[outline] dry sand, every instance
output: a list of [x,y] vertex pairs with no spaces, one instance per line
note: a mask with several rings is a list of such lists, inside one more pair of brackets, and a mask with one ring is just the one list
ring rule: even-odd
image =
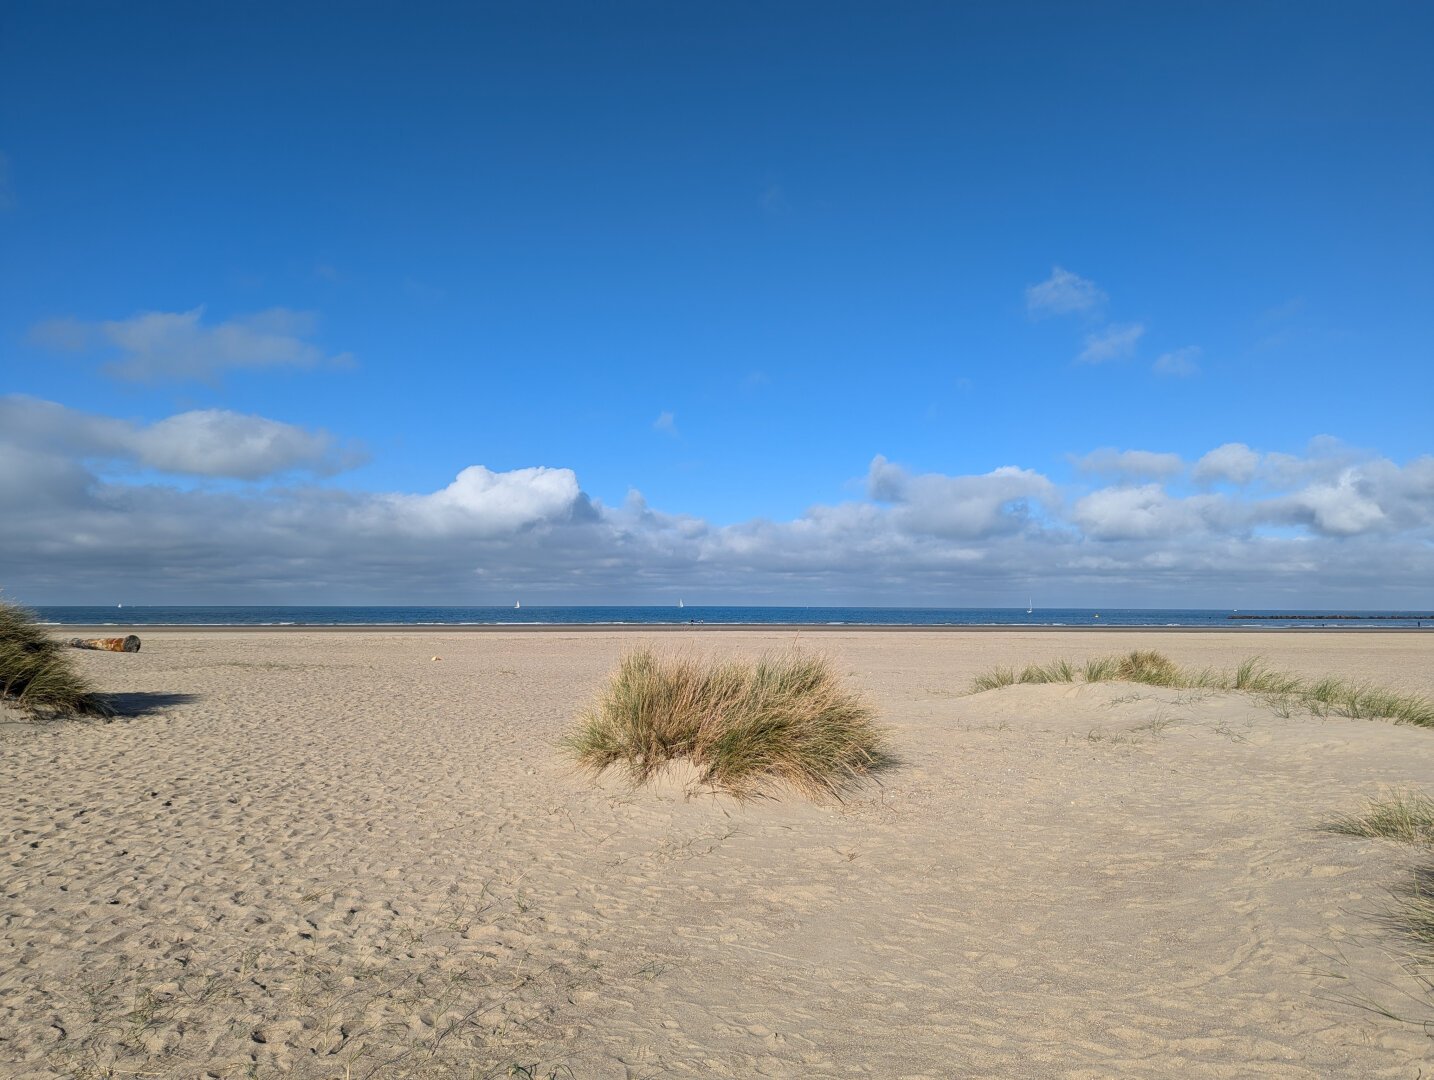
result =
[[1434,999],[1409,971],[1407,945],[1382,917],[1415,860],[1408,848],[1320,832],[1320,822],[1391,785],[1434,786],[1434,731],[1373,722],[1277,715],[1245,697],[1124,685],[1026,686],[967,696],[969,677],[989,666],[1157,647],[1183,663],[1230,667],[1253,652],[1302,675],[1349,674],[1434,694],[1434,636],[1413,634],[837,633],[801,636],[801,647],[824,650],[880,708],[904,763],[843,806],[685,797],[676,781],[633,793],[574,773],[554,743],[621,654],[636,644],[748,655],[793,643],[792,633],[223,633],[148,630],[141,654],[75,654],[102,687],[123,692],[127,719],[32,726],[9,712],[0,727],[0,1075],[7,1077],[943,1077],[1416,1077],[1434,1064]]

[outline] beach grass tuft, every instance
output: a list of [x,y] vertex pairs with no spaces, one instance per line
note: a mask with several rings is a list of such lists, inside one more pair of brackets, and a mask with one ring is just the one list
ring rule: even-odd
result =
[[1423,948],[1427,955],[1434,957],[1434,869],[1427,868],[1416,876],[1414,881],[1400,898],[1399,919],[1405,929]]
[[845,688],[827,658],[793,652],[752,661],[717,661],[655,654],[645,649],[626,655],[563,743],[582,766],[597,774],[611,766],[620,766],[637,785],[671,761],[684,757],[700,770],[702,782],[740,798],[756,795],[773,783],[783,783],[812,798],[836,797],[872,770],[891,761],[885,731],[875,723],[875,710],[859,695]]
[[1388,718],[1400,723],[1434,727],[1434,702],[1422,697],[1373,686],[1366,682],[1357,682],[1330,677],[1321,680],[1309,688],[1304,694],[1312,711],[1319,715],[1341,715],[1353,718]]
[[110,716],[113,712],[107,702],[76,669],[73,659],[66,651],[66,646],[50,637],[30,612],[16,605],[0,602],[0,697],[37,717],[46,718],[68,715]]
[[1061,683],[1074,682],[1078,671],[1067,660],[1060,659],[1051,663],[1043,665],[1029,665],[1020,674],[1019,681],[1024,684]]
[[1302,692],[1302,681],[1292,675],[1268,669],[1259,657],[1250,657],[1240,663],[1230,684],[1230,689],[1267,695],[1280,696],[1297,695]]
[[1422,696],[1374,686],[1368,683],[1329,676],[1311,684],[1294,675],[1269,669],[1258,656],[1244,660],[1231,675],[1208,669],[1182,668],[1162,653],[1152,650],[1133,650],[1123,655],[1092,658],[1079,668],[1064,659],[1026,666],[1017,676],[1011,668],[997,668],[974,677],[971,692],[983,692],[1019,683],[1088,682],[1124,681],[1177,689],[1234,690],[1259,695],[1270,707],[1286,717],[1296,705],[1320,716],[1335,715],[1359,719],[1385,719],[1400,724],[1434,727],[1434,701]]
[[1384,798],[1371,800],[1363,810],[1334,818],[1324,827],[1329,831],[1352,836],[1389,839],[1404,843],[1434,846],[1434,798],[1418,792],[1395,790]]
[[[1336,817],[1325,824],[1325,830],[1351,836],[1388,839],[1417,847],[1427,853],[1434,853],[1434,797],[1415,791],[1395,790],[1382,798],[1371,800],[1361,811]],[[1415,943],[1425,962],[1434,959],[1434,867],[1426,865],[1416,870],[1409,885],[1395,892],[1396,907],[1392,919]],[[1426,975],[1422,981],[1434,994],[1434,983]]]
[[998,666],[989,672],[977,676],[973,681],[973,691],[977,692],[998,689],[1015,684],[1017,677],[1013,668]]
[[1094,658],[1087,661],[1083,669],[1084,681],[1091,683],[1110,681],[1114,677],[1118,667],[1118,658],[1112,657]]
[[1133,650],[1124,656],[1117,658],[1111,679],[1118,681],[1126,681],[1159,686],[1173,686],[1180,683],[1181,672],[1168,657],[1154,650]]

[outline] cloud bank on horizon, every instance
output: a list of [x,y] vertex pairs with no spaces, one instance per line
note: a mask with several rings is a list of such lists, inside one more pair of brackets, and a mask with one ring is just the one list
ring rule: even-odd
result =
[[[1065,486],[1030,468],[1009,464],[978,475],[920,474],[875,455],[859,498],[813,507],[790,521],[749,520],[726,526],[649,507],[638,492],[610,508],[586,494],[572,468],[534,467],[500,472],[469,464],[439,491],[363,493],[292,482],[344,466],[332,437],[260,417],[208,412],[180,413],[146,426],[72,410],[53,402],[11,395],[0,399],[0,545],[9,592],[32,602],[83,602],[121,587],[131,602],[500,602],[517,592],[535,602],[659,601],[678,594],[703,602],[989,604],[1032,593],[1078,603],[1136,587],[1163,603],[1192,602],[1216,589],[1248,606],[1408,597],[1434,581],[1434,456],[1400,463],[1322,437],[1300,456],[1226,443],[1189,462],[1172,453],[1098,448],[1075,460],[1080,473],[1103,482]],[[182,485],[162,475],[249,480],[248,486]]]

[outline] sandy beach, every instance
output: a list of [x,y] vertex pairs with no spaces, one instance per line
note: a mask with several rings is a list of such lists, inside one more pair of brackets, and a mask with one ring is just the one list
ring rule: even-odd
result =
[[[0,1077],[562,1077],[628,1080],[651,1077],[1382,1077],[1411,1079],[1434,1068],[1434,998],[1410,971],[1410,949],[1386,916],[1417,861],[1409,848],[1321,831],[1321,823],[1392,787],[1434,788],[1434,731],[1373,721],[1280,714],[1244,695],[1121,684],[1019,686],[970,695],[970,678],[990,668],[1156,647],[1181,664],[1230,668],[1251,654],[1301,676],[1344,675],[1434,696],[1434,635],[1413,633],[708,632],[144,631],[139,654],[75,653],[78,664],[122,706],[118,721],[37,723],[0,713]],[[555,744],[620,656],[637,646],[744,657],[791,646],[823,652],[878,708],[901,762],[839,806],[792,798],[738,802],[685,790],[681,774],[638,792],[577,773]]]

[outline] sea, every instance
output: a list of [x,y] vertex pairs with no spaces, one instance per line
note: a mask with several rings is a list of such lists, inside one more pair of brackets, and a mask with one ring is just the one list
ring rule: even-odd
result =
[[529,607],[325,606],[124,606],[39,606],[32,609],[41,621],[56,625],[261,627],[408,626],[447,627],[470,626],[762,626],[773,625],[874,627],[1077,627],[1434,629],[1434,611],[1379,611],[1098,608],[951,608],[752,606],[535,606]]

